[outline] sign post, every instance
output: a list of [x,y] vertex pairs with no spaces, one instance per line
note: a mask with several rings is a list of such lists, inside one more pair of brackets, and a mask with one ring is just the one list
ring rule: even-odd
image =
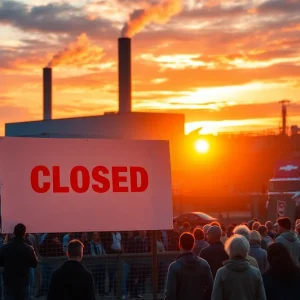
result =
[[172,228],[173,220],[171,178],[169,150],[169,143],[165,141],[158,141],[79,139],[9,138],[0,138],[0,168],[2,229],[3,233],[11,233],[17,223],[24,223],[30,233],[49,232],[76,232],[105,231],[166,230]]

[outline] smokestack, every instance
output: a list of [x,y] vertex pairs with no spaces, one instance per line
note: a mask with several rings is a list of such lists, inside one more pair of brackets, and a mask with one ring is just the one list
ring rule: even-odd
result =
[[126,37],[122,37],[118,39],[118,50],[119,72],[119,113],[126,113],[131,112],[131,39]]
[[52,118],[52,68],[47,67],[43,69],[43,119],[46,120],[51,120]]

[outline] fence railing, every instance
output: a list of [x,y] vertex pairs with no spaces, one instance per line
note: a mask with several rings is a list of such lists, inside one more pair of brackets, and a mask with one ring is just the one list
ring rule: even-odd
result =
[[[93,274],[96,294],[100,297],[104,297],[118,299],[128,299],[141,295],[146,299],[163,299],[165,288],[167,273],[169,265],[174,261],[180,252],[163,252],[156,255],[152,253],[139,253],[111,254],[100,256],[84,256],[82,262],[85,267]],[[50,257],[48,258],[41,258],[38,269],[36,271],[34,289],[40,297],[46,296],[48,292],[51,276],[55,270],[61,266],[67,259],[66,257]],[[155,287],[153,284],[155,281]]]

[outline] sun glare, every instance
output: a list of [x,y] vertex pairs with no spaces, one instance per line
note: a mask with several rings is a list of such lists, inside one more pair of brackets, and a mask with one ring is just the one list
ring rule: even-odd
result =
[[209,143],[205,140],[197,140],[195,143],[195,148],[198,153],[207,153],[209,149]]

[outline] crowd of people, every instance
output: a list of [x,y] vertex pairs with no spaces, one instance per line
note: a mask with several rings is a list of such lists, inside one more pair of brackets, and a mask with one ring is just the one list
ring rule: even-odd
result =
[[[197,227],[191,231],[185,230],[180,237],[180,245],[181,253],[175,262],[170,265],[168,274],[165,300],[209,299],[214,300],[290,300],[300,299],[300,220],[296,220],[295,231],[292,230],[292,224],[290,218],[282,217],[274,224],[269,221],[264,225],[255,220],[246,223],[229,225],[227,229],[216,221],[201,228]],[[188,228],[190,224],[184,224],[183,228]]]
[[[294,231],[290,218],[278,218],[275,224],[269,221],[262,225],[257,219],[238,225],[233,223],[227,227],[217,222],[193,228],[187,221],[179,227],[175,221],[173,230],[159,232],[156,243],[157,252],[180,251],[180,256],[168,267],[165,262],[159,261],[157,266],[158,292],[165,292],[165,300],[199,300],[203,299],[222,300],[228,299],[247,300],[281,300],[298,299],[300,294],[300,220],[296,221]],[[105,259],[98,259],[88,270],[80,263],[84,256],[96,257],[112,254],[151,252],[152,238],[151,234],[145,231],[135,232],[114,232],[70,233],[62,234],[50,233],[39,235],[27,234],[24,224],[19,224],[15,227],[14,234],[0,238],[0,266],[5,268],[0,274],[3,299],[31,300],[35,297],[48,296],[48,300],[57,299],[89,300],[97,296],[116,296],[116,286],[118,265],[116,259],[106,263]],[[146,281],[151,274],[151,263],[124,262],[122,264],[122,299],[142,299],[146,292]],[[47,258],[65,256],[70,259],[60,267],[48,261]],[[36,268],[39,264],[41,273],[40,279]]]

